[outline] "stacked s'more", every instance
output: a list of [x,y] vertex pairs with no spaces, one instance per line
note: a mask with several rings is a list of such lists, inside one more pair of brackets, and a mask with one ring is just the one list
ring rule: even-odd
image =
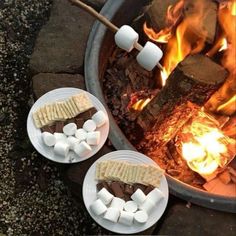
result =
[[106,161],[97,162],[95,177],[98,182],[97,187],[98,191],[96,200],[91,204],[90,209],[94,214],[114,223],[120,223],[124,225],[130,226],[133,224],[144,224],[147,222],[148,218],[157,205],[161,202],[164,197],[164,195],[159,188],[160,182],[164,171],[157,166],[140,164],[135,164],[124,161],[110,160]]

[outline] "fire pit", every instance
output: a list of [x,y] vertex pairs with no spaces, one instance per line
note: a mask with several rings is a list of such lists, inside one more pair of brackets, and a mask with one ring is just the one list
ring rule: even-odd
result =
[[[102,24],[95,23],[88,42],[85,64],[86,87],[105,104],[110,116],[111,125],[110,140],[117,149],[137,149],[154,159],[160,165],[166,169],[166,174],[169,184],[171,193],[188,201],[210,208],[232,212],[236,212],[235,197],[226,194],[222,195],[206,191],[218,173],[224,174],[225,169],[235,156],[235,141],[231,134],[231,128],[228,133],[221,130],[222,125],[226,130],[235,124],[231,114],[231,109],[225,109],[234,97],[227,83],[232,83],[230,77],[225,84],[225,79],[229,76],[228,71],[218,63],[219,59],[212,60],[213,55],[222,56],[216,51],[223,50],[221,43],[225,40],[222,36],[212,47],[212,30],[197,39],[195,47],[195,52],[188,56],[191,44],[185,47],[186,51],[181,51],[181,57],[174,61],[167,60],[169,54],[169,58],[174,58],[171,51],[175,48],[179,49],[178,45],[168,43],[174,38],[178,38],[179,34],[169,39],[171,30],[167,30],[161,35],[156,35],[154,30],[145,23],[144,27],[145,33],[153,40],[158,41],[160,36],[162,41],[169,41],[162,48],[166,52],[162,63],[165,69],[160,75],[160,71],[148,72],[138,67],[135,61],[135,52],[128,54],[117,49],[114,42],[114,35],[108,31]],[[119,26],[130,23],[137,17],[147,1],[124,1],[108,1],[103,9],[102,14]],[[223,97],[228,102],[218,106],[218,111],[227,110],[230,116],[212,116],[205,112],[203,105],[210,110],[214,110],[218,94],[222,95],[225,91],[228,95]],[[135,26],[141,35],[143,31],[142,26],[138,24],[140,20],[136,20]],[[184,28],[185,20],[180,21],[180,17],[176,17],[174,23],[179,21],[178,25]],[[204,147],[208,140],[215,144],[213,148]],[[202,37],[210,44],[203,48]],[[224,156],[223,161],[216,156]],[[198,146],[202,139],[204,145]],[[191,34],[195,35],[196,27]],[[197,134],[194,128],[197,123]],[[182,9],[182,1],[178,6]],[[195,20],[191,18],[191,26]],[[174,12],[178,15],[179,8]],[[208,131],[206,129],[202,124],[206,124]],[[204,53],[198,54],[202,49]],[[162,77],[162,82],[158,79]],[[219,92],[215,91],[220,88]]]

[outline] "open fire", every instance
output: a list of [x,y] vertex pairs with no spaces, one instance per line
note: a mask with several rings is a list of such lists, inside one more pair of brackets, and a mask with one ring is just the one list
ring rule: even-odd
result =
[[[162,72],[158,70],[153,73],[149,73],[139,68],[132,58],[132,53],[128,55],[117,50],[113,55],[104,80],[105,93],[108,104],[117,122],[125,134],[138,150],[151,157],[172,176],[184,182],[214,193],[232,196],[236,196],[236,141],[236,80],[236,0],[221,1],[205,0],[169,0],[165,1],[153,0],[157,5],[145,15],[150,13],[143,26],[144,33],[161,47],[164,53],[161,63],[164,68]],[[160,20],[159,7],[162,3],[161,10],[165,9],[165,20]],[[114,89],[118,95],[114,96]],[[223,188],[221,184],[223,180]]]
[[[206,47],[207,39],[209,32],[205,29],[203,24],[210,13],[211,9],[205,9],[210,6],[210,1],[197,0],[193,2],[181,0],[174,5],[170,5],[167,10],[166,21],[167,27],[156,32],[145,23],[143,29],[147,36],[152,40],[161,44],[165,44],[165,52],[163,62],[164,69],[161,73],[162,86],[165,86],[166,81],[173,70],[175,69],[179,62],[183,61],[185,57],[191,54],[196,54],[202,52]],[[208,176],[215,172],[219,167],[223,168],[229,161],[226,156],[229,155],[228,144],[235,143],[233,139],[227,138],[218,127],[211,127],[210,124],[198,116],[194,120],[190,125],[186,124],[178,138],[183,137],[179,148],[182,156],[186,160],[189,167],[203,176]],[[233,82],[226,82],[224,86],[212,96],[210,100],[206,103],[206,111],[219,112],[229,116],[236,112],[236,87],[232,83],[236,83],[235,79],[236,61],[236,49],[235,45],[236,41],[236,0],[221,2],[218,9],[218,20],[221,27],[221,32],[210,50],[204,54],[213,58],[219,52],[224,53],[220,63],[230,72],[227,81],[233,80]],[[193,9],[193,14],[189,14],[183,11],[188,7]],[[206,118],[208,116],[203,112],[199,112],[199,115],[203,113]],[[188,6],[189,2],[195,6]],[[228,159],[232,160],[234,155]],[[232,93],[227,91],[232,89]]]

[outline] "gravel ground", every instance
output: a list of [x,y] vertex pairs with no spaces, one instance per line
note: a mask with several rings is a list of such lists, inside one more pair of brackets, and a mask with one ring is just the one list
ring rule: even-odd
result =
[[50,12],[51,0],[0,0],[0,190],[0,235],[75,235],[102,234],[101,228],[96,225],[89,217],[82,204],[76,202],[70,196],[66,187],[60,177],[60,172],[55,164],[47,161],[36,153],[29,142],[25,128],[27,115],[33,102],[31,86],[31,80],[28,67],[29,60],[37,33],[40,28],[46,20]]

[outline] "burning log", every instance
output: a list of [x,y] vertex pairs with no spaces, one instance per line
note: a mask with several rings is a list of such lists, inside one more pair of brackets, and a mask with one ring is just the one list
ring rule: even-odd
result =
[[211,0],[185,0],[184,3],[184,11],[183,9],[184,18],[193,17],[196,19],[195,22],[197,24],[191,24],[189,30],[193,31],[196,35],[201,37],[202,38],[206,38],[206,41],[211,44],[213,43],[215,39],[217,20],[217,13],[218,7],[216,2]]
[[188,100],[189,101],[195,104],[202,106],[209,98],[219,87],[224,81],[227,75],[227,71],[222,67],[211,60],[207,57],[202,55],[191,55],[186,58],[180,63],[178,65],[169,77],[165,86],[157,96],[153,98],[151,102],[142,110],[137,120],[138,124],[146,131],[151,129],[155,123],[156,127],[160,126],[164,121],[166,119],[172,115],[175,107],[182,104],[186,104]]
[[[180,1],[178,0],[164,0],[166,1],[160,0],[153,0],[151,4],[148,8],[145,15],[148,23],[152,28],[153,30],[157,32],[164,29],[164,28],[169,27],[170,22],[167,21],[167,13],[170,6],[172,6],[172,7],[178,3]],[[173,22],[171,23],[172,25],[173,23]]]

